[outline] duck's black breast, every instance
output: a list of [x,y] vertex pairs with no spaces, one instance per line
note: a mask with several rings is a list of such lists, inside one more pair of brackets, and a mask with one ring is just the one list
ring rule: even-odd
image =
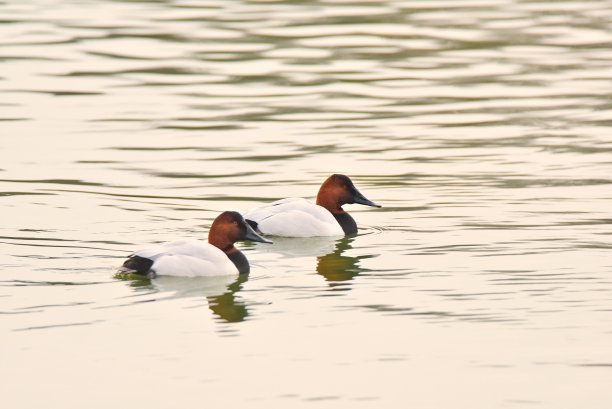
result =
[[333,214],[333,215],[342,228],[345,234],[348,235],[352,234],[356,234],[358,230],[355,220],[351,217],[349,213],[343,212],[345,213],[337,213]]
[[226,253],[229,259],[234,263],[238,270],[240,274],[244,274],[249,273],[250,267],[248,261],[246,257],[243,253],[238,250],[230,253]]

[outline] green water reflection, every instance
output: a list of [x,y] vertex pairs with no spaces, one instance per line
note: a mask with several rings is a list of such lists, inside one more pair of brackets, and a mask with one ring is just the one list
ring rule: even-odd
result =
[[248,274],[243,274],[238,277],[238,279],[227,287],[227,292],[217,296],[211,296],[207,297],[209,309],[220,319],[227,322],[242,322],[249,314],[249,313],[246,303],[238,298],[237,294],[243,287],[243,283],[248,280]]
[[357,238],[354,236],[346,236],[336,242],[336,246],[334,251],[326,255],[317,257],[317,264],[316,269],[317,273],[324,277],[331,287],[335,283],[349,281],[361,273],[367,270],[359,266],[362,259],[373,257],[370,255],[352,256],[342,255],[348,250],[353,249],[351,244]]

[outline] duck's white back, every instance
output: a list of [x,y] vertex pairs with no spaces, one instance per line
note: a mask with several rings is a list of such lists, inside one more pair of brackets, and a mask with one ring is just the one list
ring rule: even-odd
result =
[[328,236],[344,235],[342,228],[331,213],[323,207],[307,201],[302,198],[287,198],[272,203],[268,205],[253,209],[249,211],[244,215],[245,219],[251,220],[257,222],[259,230],[263,233],[269,235],[292,237],[305,237]]
[[229,259],[224,252],[209,243],[192,240],[179,240],[168,242],[157,246],[136,251],[134,255],[154,260],[151,268],[157,275],[180,276],[190,277],[203,276],[228,275],[238,274],[237,268]]

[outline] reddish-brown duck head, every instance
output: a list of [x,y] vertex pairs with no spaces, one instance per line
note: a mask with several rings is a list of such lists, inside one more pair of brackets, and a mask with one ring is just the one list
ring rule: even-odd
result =
[[240,213],[233,211],[225,211],[218,216],[214,221],[209,231],[208,242],[227,253],[233,251],[235,242],[245,240],[256,241],[266,243],[273,243],[264,238],[254,231],[245,221],[243,217]]
[[371,201],[358,191],[349,177],[339,174],[333,174],[322,183],[317,196],[316,204],[325,208],[334,214],[343,213],[342,205],[347,204],[359,204],[381,208],[381,206]]

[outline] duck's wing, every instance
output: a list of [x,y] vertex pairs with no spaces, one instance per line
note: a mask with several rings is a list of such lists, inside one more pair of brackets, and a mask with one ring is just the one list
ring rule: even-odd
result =
[[185,276],[192,277],[237,274],[238,270],[235,266],[221,250],[211,244],[194,240],[177,240],[153,247],[137,251],[134,255],[146,258],[153,260],[152,270],[158,275]]
[[157,259],[151,268],[157,275],[164,276],[172,276],[195,277],[208,276],[231,275],[237,275],[238,271],[234,264],[226,257],[224,261],[220,263],[216,263],[210,260],[186,255],[170,254],[165,254]]
[[344,233],[341,227],[331,213],[324,208],[301,198],[289,198],[277,201],[265,206],[253,209],[248,212],[244,215],[245,219],[254,221],[261,232],[265,234],[272,235],[290,237],[305,237],[326,236],[343,235]]
[[297,207],[301,205],[301,202],[306,202],[306,200],[301,198],[286,198],[250,210],[243,214],[243,218],[257,222],[258,222],[264,219],[281,211]]

